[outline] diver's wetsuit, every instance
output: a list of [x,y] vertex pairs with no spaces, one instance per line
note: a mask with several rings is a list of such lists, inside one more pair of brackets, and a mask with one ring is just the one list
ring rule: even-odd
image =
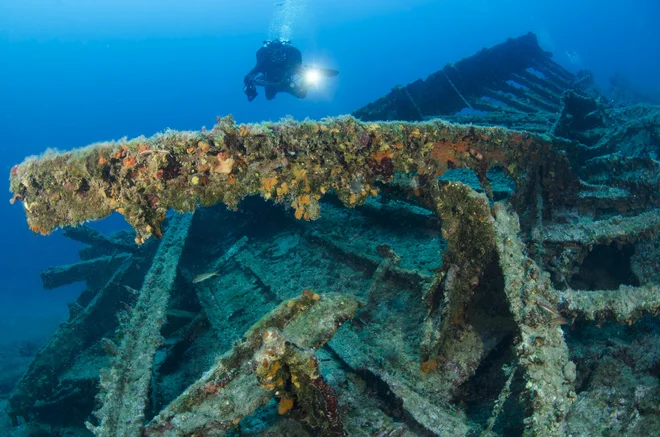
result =
[[296,84],[293,80],[293,76],[302,73],[303,68],[301,52],[287,42],[277,40],[268,42],[256,52],[257,63],[253,69],[244,77],[245,88],[245,92],[250,102],[257,96],[255,79],[258,74],[264,75],[259,79],[264,81],[266,100],[272,100],[278,92],[286,92],[300,98],[306,97],[307,92],[307,88]]

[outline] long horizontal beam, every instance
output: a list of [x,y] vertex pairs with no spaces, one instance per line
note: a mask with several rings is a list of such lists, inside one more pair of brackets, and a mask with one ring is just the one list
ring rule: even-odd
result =
[[290,205],[299,219],[315,219],[320,213],[318,199],[332,189],[346,206],[360,205],[369,196],[378,195],[376,183],[390,181],[397,172],[414,173],[422,187],[449,168],[462,167],[474,169],[484,184],[488,185],[486,173],[490,167],[500,165],[521,185],[526,174],[537,174],[530,167],[542,164],[549,179],[543,186],[568,188],[579,186],[577,178],[570,173],[568,162],[549,137],[507,130],[502,128],[450,124],[440,121],[417,123],[392,122],[366,123],[348,116],[322,121],[291,121],[237,125],[231,117],[221,118],[213,129],[193,132],[169,131],[147,138],[101,143],[68,152],[48,152],[39,157],[31,157],[11,169],[10,188],[13,193],[12,202],[19,201],[24,205],[29,226],[33,231],[47,234],[57,227],[75,225],[120,212],[136,230],[139,244],[151,235],[161,236],[160,225],[169,209],[185,212],[194,210],[197,206],[223,203],[233,208],[245,196],[258,194]]

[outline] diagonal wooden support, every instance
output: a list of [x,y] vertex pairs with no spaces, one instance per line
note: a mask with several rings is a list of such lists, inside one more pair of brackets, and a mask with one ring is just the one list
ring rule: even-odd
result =
[[178,264],[192,221],[192,213],[174,216],[154,258],[152,266],[146,276],[136,305],[131,311],[129,320],[123,327],[123,340],[113,361],[112,366],[101,374],[102,400],[102,408],[95,414],[100,420],[98,427],[87,422],[87,426],[97,437],[141,437],[143,432],[144,414],[148,399],[149,385],[151,381],[154,355],[161,342],[160,329],[166,317],[165,313],[178,271]]
[[499,263],[505,278],[505,291],[513,318],[518,326],[519,333],[516,341],[517,363],[523,370],[526,383],[523,395],[531,412],[525,419],[525,436],[548,437],[566,435],[565,418],[576,397],[572,384],[575,367],[568,357],[568,349],[560,326],[552,320],[540,305],[556,304],[557,294],[547,277],[526,254],[526,249],[519,236],[520,229],[517,215],[509,210],[505,205],[497,203],[493,209],[495,219],[494,226],[495,244],[499,258]]
[[[173,437],[184,435],[208,435],[221,436],[239,423],[242,418],[251,414],[255,409],[268,403],[272,396],[272,392],[279,384],[268,385],[269,381],[259,379],[255,370],[264,363],[263,358],[255,362],[260,355],[256,354],[262,346],[271,344],[270,332],[279,331],[294,347],[314,350],[323,346],[346,320],[352,318],[360,304],[354,297],[335,294],[327,294],[322,296],[306,291],[302,296],[282,303],[249,329],[230,351],[219,357],[213,367],[153,419],[146,429],[145,436]],[[275,362],[268,362],[272,367]],[[288,354],[283,352],[282,357]]]

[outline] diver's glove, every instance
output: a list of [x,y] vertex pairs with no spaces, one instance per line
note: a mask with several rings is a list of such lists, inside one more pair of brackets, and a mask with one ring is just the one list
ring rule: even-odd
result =
[[249,85],[245,85],[244,89],[244,93],[245,93],[247,97],[249,102],[253,101],[258,95],[258,93],[255,86],[251,84]]
[[244,77],[244,92],[248,98],[249,103],[256,98],[258,94],[256,90],[255,79],[254,75],[249,74]]

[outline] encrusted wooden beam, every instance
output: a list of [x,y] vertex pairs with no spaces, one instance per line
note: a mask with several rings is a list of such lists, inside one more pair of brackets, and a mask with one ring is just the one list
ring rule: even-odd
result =
[[167,210],[192,211],[199,205],[222,203],[234,208],[245,196],[256,194],[291,205],[298,219],[314,219],[320,215],[319,198],[332,189],[346,206],[354,206],[379,193],[376,182],[390,182],[395,173],[412,173],[421,188],[449,168],[463,167],[473,169],[488,190],[486,173],[490,167],[501,166],[522,186],[528,174],[536,174],[535,168],[543,164],[545,194],[554,201],[574,196],[580,185],[561,150],[565,143],[547,137],[498,128],[448,124],[439,120],[420,123],[391,122],[363,123],[350,116],[320,121],[266,123],[238,125],[229,117],[220,119],[211,131],[191,132],[168,131],[149,138],[142,137],[127,141],[100,143],[81,149],[62,153],[49,152],[39,157],[31,157],[11,169],[12,202],[19,201],[24,205],[29,226],[33,231],[48,235],[53,229],[105,217],[116,210],[137,230],[136,242],[142,242],[151,235],[161,236],[161,224]]
[[616,290],[567,290],[561,293],[561,312],[570,318],[601,322],[607,320],[623,323],[631,324],[643,316],[650,314],[656,316],[660,313],[660,287],[656,285],[637,287],[622,285]]
[[130,257],[131,255],[123,253],[116,256],[104,256],[67,265],[61,266],[51,267],[41,273],[41,277],[44,288],[48,290],[72,283],[85,280],[94,275],[97,275],[100,269],[106,269],[109,271],[113,271]]
[[154,258],[152,266],[146,276],[135,307],[130,312],[127,322],[122,326],[123,340],[121,344],[116,350],[112,366],[101,373],[102,407],[95,413],[101,422],[96,426],[88,422],[87,426],[97,437],[139,437],[143,435],[143,427],[152,374],[154,356],[162,341],[160,330],[166,316],[166,310],[178,271],[178,264],[192,221],[192,214],[174,216]]
[[[330,293],[322,296],[306,290],[301,296],[284,302],[253,325],[229,351],[217,359],[215,365],[173,401],[147,425],[144,435],[170,437],[185,435],[223,435],[256,409],[268,403],[276,389],[281,399],[287,399],[280,407],[280,414],[286,414],[293,405],[292,392],[296,392],[299,404],[303,398],[297,391],[314,390],[323,395],[316,359],[300,362],[298,350],[308,351],[304,358],[312,358],[311,352],[323,346],[344,322],[352,318],[360,305],[358,300],[350,296]],[[324,412],[325,426],[336,429],[339,425],[333,422],[333,409]],[[280,351],[271,350],[277,345],[281,346]],[[285,369],[291,369],[291,373],[284,375]],[[308,363],[304,371],[299,366]],[[284,337],[288,350],[284,350]],[[285,384],[294,388],[283,388]]]
[[515,344],[517,364],[522,368],[525,381],[525,387],[522,394],[530,412],[526,415],[524,436],[559,436],[566,435],[565,418],[576,397],[573,387],[575,366],[569,359],[569,351],[559,324],[564,322],[556,320],[557,312],[553,309],[556,305],[557,295],[551,284],[547,274],[540,269],[526,254],[526,248],[519,236],[520,228],[518,217],[503,204],[498,203],[493,207],[495,244],[505,281],[504,291],[507,297],[512,317],[518,326],[518,336]]

